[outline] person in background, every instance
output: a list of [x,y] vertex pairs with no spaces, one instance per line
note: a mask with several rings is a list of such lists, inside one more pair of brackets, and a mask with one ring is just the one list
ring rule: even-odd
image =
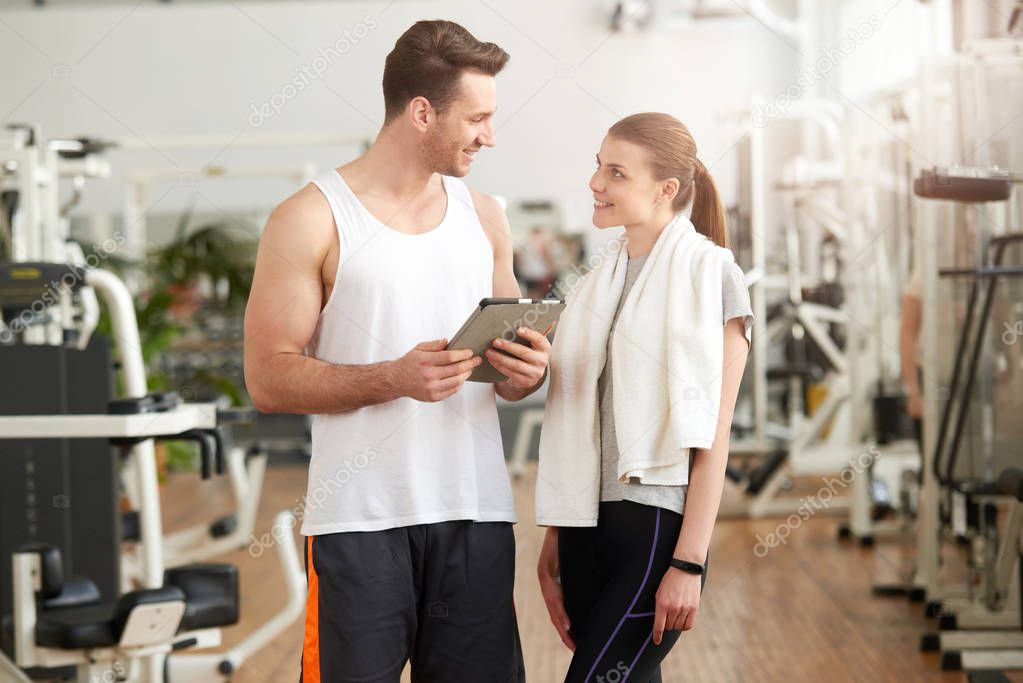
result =
[[531,231],[527,244],[516,252],[515,257],[516,270],[525,285],[527,297],[535,299],[543,298],[553,282],[553,271],[550,250],[550,237],[546,231],[538,226],[534,226]]
[[907,412],[912,419],[917,441],[922,451],[922,422],[923,410],[920,337],[922,328],[922,287],[920,271],[915,267],[911,273],[903,294],[900,322],[899,348],[901,359],[901,373],[907,400]]

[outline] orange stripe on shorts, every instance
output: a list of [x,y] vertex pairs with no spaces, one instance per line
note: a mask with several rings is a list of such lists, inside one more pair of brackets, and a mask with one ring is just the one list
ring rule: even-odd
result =
[[312,554],[314,537],[310,535],[307,539],[307,571],[308,586],[304,640],[303,647],[302,683],[320,683],[320,663],[318,621],[318,579],[314,565]]

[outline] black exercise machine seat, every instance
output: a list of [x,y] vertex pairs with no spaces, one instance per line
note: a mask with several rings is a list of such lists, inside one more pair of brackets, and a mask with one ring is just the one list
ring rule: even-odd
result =
[[72,650],[118,646],[132,610],[139,606],[185,602],[185,612],[177,632],[235,624],[239,617],[239,597],[237,568],[232,565],[205,564],[174,568],[166,572],[164,587],[134,591],[120,596],[115,602],[104,602],[95,586],[88,579],[76,578],[64,581],[61,551],[53,546],[36,543],[22,547],[20,553],[36,553],[40,560],[40,589],[37,593],[36,644],[41,647]]
[[169,569],[165,572],[164,585],[179,588],[186,596],[186,608],[179,632],[233,625],[239,621],[239,587],[237,565],[207,563],[189,565]]
[[184,593],[177,587],[162,588],[134,591],[121,596],[116,603],[101,603],[51,610],[41,610],[37,616],[36,633],[37,646],[72,650],[116,646],[119,642],[132,610],[139,606],[180,602],[186,600]]

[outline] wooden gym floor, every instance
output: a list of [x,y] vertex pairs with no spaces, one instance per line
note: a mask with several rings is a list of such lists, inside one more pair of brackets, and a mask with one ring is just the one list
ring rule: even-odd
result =
[[[918,639],[928,626],[920,607],[900,599],[878,600],[869,595],[872,582],[896,580],[902,560],[898,545],[880,545],[871,551],[836,541],[836,520],[819,514],[793,531],[786,545],[776,547],[760,559],[753,553],[758,534],[765,535],[777,529],[783,520],[721,519],[713,538],[711,569],[696,628],[681,639],[663,665],[664,681],[737,682],[942,681],[965,682],[963,674],[940,673],[937,655],[918,652]],[[516,602],[529,682],[550,683],[560,682],[571,657],[550,623],[534,574],[543,531],[533,524],[533,477],[527,476],[513,484],[518,506]],[[242,621],[223,633],[226,647],[238,641],[279,610],[284,600],[276,558],[271,551],[256,558],[244,549],[216,559],[240,566],[242,595]],[[173,474],[163,489],[165,528],[171,530],[226,512],[230,497],[225,478],[202,483],[195,474]],[[242,667],[235,680],[239,683],[297,682],[302,636],[301,620]],[[268,531],[276,511],[295,508],[305,491],[306,471],[301,465],[271,467],[267,472],[256,535]],[[1023,683],[1023,676],[1015,675],[1011,680]]]

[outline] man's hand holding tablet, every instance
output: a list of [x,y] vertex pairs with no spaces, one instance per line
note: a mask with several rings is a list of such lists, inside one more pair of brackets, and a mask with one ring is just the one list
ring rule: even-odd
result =
[[470,349],[447,350],[447,339],[439,339],[420,343],[394,363],[394,381],[401,395],[425,402],[434,402],[443,400],[455,394],[469,377],[474,369],[484,361]]
[[486,357],[495,370],[506,376],[505,384],[515,390],[532,389],[542,381],[546,373],[552,348],[547,336],[556,325],[556,321],[550,323],[546,331],[541,333],[526,327],[520,327],[515,331],[518,336],[529,342],[529,346],[498,337],[493,340],[492,347],[485,351]]
[[482,300],[450,342],[447,349],[471,350],[474,355],[482,357],[483,361],[469,376],[468,381],[495,383],[499,395],[509,400],[516,400],[532,392],[544,379],[552,348],[548,336],[554,328],[565,303],[557,299],[507,299],[491,298]]

